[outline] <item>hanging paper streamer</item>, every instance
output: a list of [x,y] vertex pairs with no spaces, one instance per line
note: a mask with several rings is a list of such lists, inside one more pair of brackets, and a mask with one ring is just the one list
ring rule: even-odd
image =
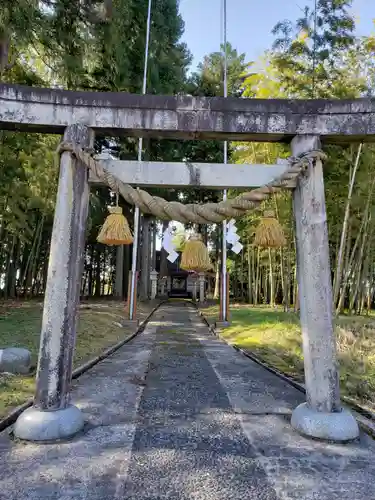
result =
[[162,246],[166,251],[169,255],[167,256],[167,260],[169,260],[172,264],[178,258],[178,254],[175,250],[175,246],[173,242],[173,235],[171,229],[170,230],[169,226],[163,234],[162,242]]
[[240,242],[240,238],[238,234],[237,233],[237,229],[235,225],[235,221],[236,220],[232,219],[227,223],[226,230],[226,241],[232,246],[231,250],[236,254],[240,253],[243,248],[243,246]]

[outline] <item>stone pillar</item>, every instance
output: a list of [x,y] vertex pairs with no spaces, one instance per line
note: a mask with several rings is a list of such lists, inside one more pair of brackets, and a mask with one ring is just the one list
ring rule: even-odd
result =
[[193,284],[192,297],[194,301],[197,301],[197,279],[195,275],[193,279]]
[[[359,433],[358,426],[353,416],[346,410],[342,408],[340,403],[338,371],[336,356],[336,342],[334,333],[331,274],[330,269],[327,225],[322,165],[321,161],[317,161],[301,175],[294,193],[294,210],[296,229],[297,269],[300,298],[300,315],[303,343],[306,393],[306,402],[295,409],[292,415],[291,425],[302,433],[313,437],[337,441],[344,441],[356,438]],[[292,155],[296,156],[320,148],[320,139],[315,136],[296,136],[292,142]]]
[[156,247],[157,227],[157,221],[158,220],[154,219],[152,225],[152,248],[151,263],[151,267],[152,269],[156,269]]
[[150,266],[150,256],[151,258],[150,245],[151,242],[150,237],[150,216],[142,216],[142,242],[140,256],[141,254],[141,259],[140,268],[141,272],[140,281],[140,296],[141,300],[147,300],[149,296],[149,288]]
[[157,294],[157,293],[158,274],[156,270],[152,270],[150,274],[151,288],[151,300],[153,300],[156,298]]
[[[61,155],[59,179],[49,260],[48,275],[45,295],[34,405],[21,414],[15,425],[14,432],[18,438],[34,441],[62,439],[73,435],[83,428],[84,420],[81,411],[70,403],[70,389],[76,332],[76,320],[78,307],[83,255],[85,246],[85,234],[89,200],[88,170],[67,151]],[[83,125],[76,124],[66,128],[63,140],[77,143],[83,147],[93,147],[94,132]]]
[[167,278],[161,278],[160,281],[160,293],[162,297],[166,297],[165,296],[167,293],[166,288],[167,282]]
[[199,273],[199,300],[200,302],[204,302],[205,300],[205,273],[201,272],[203,273]]

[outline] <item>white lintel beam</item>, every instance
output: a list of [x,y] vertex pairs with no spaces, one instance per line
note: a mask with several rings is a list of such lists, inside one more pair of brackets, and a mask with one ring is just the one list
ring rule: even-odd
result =
[[[107,170],[125,183],[139,186],[152,187],[160,186],[168,188],[178,188],[187,187],[217,189],[234,188],[238,189],[263,186],[279,176],[287,169],[288,165],[284,164],[271,165],[249,164],[196,163],[170,162],[152,162],[124,161],[107,159],[101,161]],[[96,184],[101,182],[97,179],[90,175],[90,182]]]

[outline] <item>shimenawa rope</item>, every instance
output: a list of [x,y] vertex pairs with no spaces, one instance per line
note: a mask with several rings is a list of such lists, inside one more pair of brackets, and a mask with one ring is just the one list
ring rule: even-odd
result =
[[184,223],[190,222],[197,223],[218,223],[229,218],[237,218],[243,215],[248,211],[257,207],[271,195],[285,188],[293,189],[296,185],[297,179],[303,170],[315,161],[325,159],[325,154],[320,150],[314,150],[297,157],[288,157],[289,166],[283,174],[266,185],[241,194],[233,198],[216,203],[196,204],[183,204],[179,202],[169,202],[162,198],[156,196],[152,196],[147,192],[124,183],[105,169],[102,163],[94,158],[76,144],[63,141],[57,148],[57,155],[69,152],[85,165],[93,174],[97,178],[109,187],[113,191],[120,194],[128,203],[137,206],[144,213],[153,215],[160,220],[172,220]]

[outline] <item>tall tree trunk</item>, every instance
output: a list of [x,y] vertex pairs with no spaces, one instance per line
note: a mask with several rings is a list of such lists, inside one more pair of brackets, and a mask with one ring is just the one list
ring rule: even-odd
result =
[[371,258],[371,263],[369,266],[369,270],[370,268],[368,279],[369,281],[367,290],[366,301],[366,305],[367,313],[368,315],[371,309],[372,299],[373,281],[372,279],[374,271],[373,265],[373,261]]
[[85,271],[82,278],[82,284],[80,293],[81,297],[87,297],[88,294],[86,293],[88,282],[88,270],[85,270]]
[[356,174],[358,169],[362,148],[362,142],[358,147],[356,158],[352,172],[350,177],[349,184],[348,194],[346,204],[343,224],[341,234],[341,238],[334,281],[333,288],[333,301],[334,307],[336,307],[340,290],[341,284],[343,261],[347,230],[349,218],[351,200],[355,181]]
[[14,252],[17,239],[17,238],[14,234],[12,237],[9,233],[7,243],[8,251],[5,269],[5,274],[4,293],[6,300],[9,296],[10,284],[11,280],[11,276],[12,260],[14,257]]
[[103,253],[102,272],[100,280],[100,296],[104,296],[105,294],[105,289],[107,273],[107,248],[104,248]]
[[248,283],[248,292],[247,296],[248,302],[250,305],[252,302],[252,281],[251,262],[250,243],[250,241],[248,241],[247,246],[247,261],[248,267],[247,265]]
[[258,305],[259,301],[260,285],[260,249],[258,246],[257,251],[257,258],[256,269],[255,288],[254,305]]
[[32,294],[32,264],[34,260],[35,250],[42,232],[43,220],[44,216],[43,215],[39,221],[38,221],[35,232],[34,231],[34,236],[31,247],[29,250],[25,266],[24,267],[21,279],[22,287],[23,285],[25,295],[29,295]]
[[89,254],[88,275],[88,296],[91,298],[93,295],[94,282],[93,278],[94,262],[94,245],[90,243],[89,248]]
[[[48,270],[49,260],[48,255],[48,251],[47,249],[46,254],[43,263],[43,272],[42,270],[43,276],[42,275],[43,283],[43,292],[46,290],[46,286],[48,274]],[[50,239],[47,239],[46,246],[49,250],[50,246]]]
[[236,265],[234,265],[233,280],[233,291],[234,299],[237,300],[238,298],[238,275]]
[[101,291],[101,251],[99,247],[99,245],[98,244],[96,249],[95,256],[95,293],[94,293],[96,297],[100,297]]
[[356,253],[357,248],[361,240],[362,232],[366,232],[367,228],[370,207],[370,203],[372,199],[373,192],[375,183],[375,175],[370,184],[365,208],[362,221],[353,247],[346,272],[344,276],[343,283],[336,310],[336,315],[341,311],[343,307],[349,280],[352,272],[353,264]]
[[243,301],[245,296],[244,287],[244,273],[245,275],[244,268],[244,251],[242,251],[241,254],[241,275],[240,279],[241,291],[241,301]]
[[43,214],[40,220],[39,226],[39,230],[38,239],[36,244],[35,251],[31,268],[31,290],[32,296],[35,292],[35,285],[36,279],[38,272],[38,263],[39,265],[41,247],[43,230],[44,226],[45,215]]
[[[287,308],[285,304],[286,304],[286,294],[285,296],[286,290],[285,282],[284,269],[284,254],[282,246],[279,251],[280,255],[280,276],[281,280],[282,296],[282,303],[284,307],[284,312]],[[279,220],[279,211],[278,207],[277,198],[276,196],[273,197],[274,201],[276,218]]]
[[297,266],[295,266],[294,275],[294,281],[293,294],[293,298],[294,312],[298,312],[299,310],[299,292],[298,288],[297,271]]
[[33,239],[32,245],[25,245],[24,248],[23,262],[21,278],[21,284],[25,297],[28,293],[28,289],[31,283],[31,271],[30,273],[31,262],[34,254],[38,233],[38,226]]
[[123,270],[124,262],[124,245],[118,245],[116,251],[116,262],[115,271],[116,275],[115,280],[115,289],[114,296],[119,299],[122,299],[123,295],[123,288],[124,268]]
[[16,295],[16,290],[17,274],[19,262],[20,253],[21,249],[21,244],[20,240],[16,236],[16,241],[13,252],[11,264],[9,270],[9,280],[8,284],[9,288],[8,293],[9,298],[15,299]]
[[269,263],[269,275],[270,295],[270,303],[271,307],[275,307],[275,289],[274,282],[273,263],[271,250],[269,247],[268,251]]
[[285,274],[284,280],[285,284],[285,293],[284,312],[288,312],[290,308],[291,298],[291,288],[293,277],[292,279],[291,268],[291,250],[287,251],[286,259]]
[[349,306],[350,311],[354,311],[355,307],[356,300],[358,299],[359,290],[360,288],[361,278],[363,275],[363,266],[365,246],[368,241],[368,237],[369,217],[367,217],[363,234],[361,246],[360,247],[359,256],[357,260],[356,271],[356,277],[355,275],[353,290]]
[[[363,311],[365,302],[365,298],[367,294],[367,289],[369,285],[369,251],[367,251],[364,259],[364,263],[362,267],[362,274],[360,280],[360,284],[359,295],[356,312],[360,315]],[[372,234],[369,239],[369,242],[371,242]]]
[[217,260],[216,263],[215,281],[214,294],[214,299],[219,299],[220,287],[220,273],[221,265],[219,260]]

